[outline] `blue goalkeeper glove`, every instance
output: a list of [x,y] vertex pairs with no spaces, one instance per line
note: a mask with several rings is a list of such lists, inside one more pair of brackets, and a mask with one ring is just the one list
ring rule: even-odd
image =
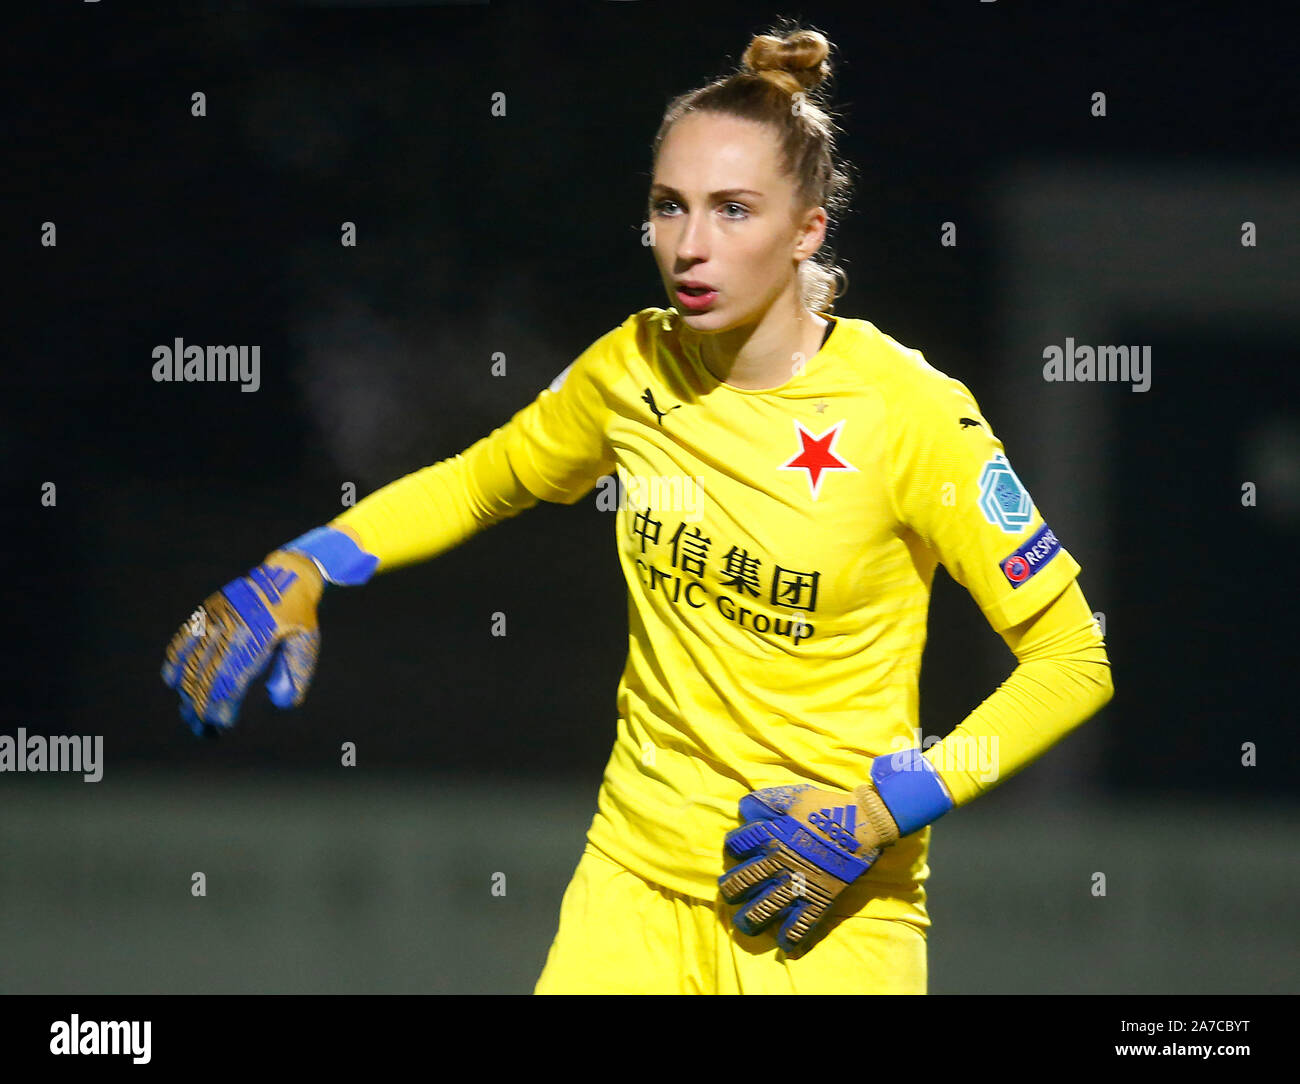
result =
[[363,551],[348,534],[324,525],[274,551],[245,577],[235,579],[207,598],[175,634],[167,649],[161,677],[166,685],[180,693],[180,715],[196,736],[213,736],[235,724],[247,687],[271,664],[267,686],[271,701],[279,708],[297,707],[303,701],[315,669],[320,640],[316,611],[326,583],[351,586],[368,581],[379,559]]
[[874,758],[868,782],[856,788],[852,794],[800,784],[761,789],[742,797],[738,807],[745,824],[726,835],[726,850],[743,861],[729,868],[718,880],[725,901],[743,904],[733,917],[735,928],[753,937],[779,918],[783,919],[775,940],[789,954],[811,945],[811,933],[828,912],[836,896],[871,867],[885,847],[933,822],[953,807],[953,801],[934,767],[915,749]]

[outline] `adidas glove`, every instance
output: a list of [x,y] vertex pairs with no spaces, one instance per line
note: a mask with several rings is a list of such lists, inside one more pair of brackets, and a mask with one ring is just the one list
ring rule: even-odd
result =
[[272,663],[267,686],[271,701],[282,709],[301,704],[315,669],[320,639],[317,624],[317,607],[326,583],[341,585],[363,584],[373,573],[379,558],[364,552],[348,534],[327,526],[315,529],[269,554],[263,563],[208,597],[181,627],[168,646],[162,672],[163,683],[180,693],[180,716],[197,736],[211,736],[234,725],[247,687]]
[[953,801],[936,770],[917,748],[876,758],[872,763],[869,782],[857,787],[852,794],[800,784],[762,789],[748,794],[738,804],[744,824],[726,835],[726,851],[743,861],[719,877],[720,890],[726,902],[743,904],[732,919],[743,934],[754,935],[781,917],[776,941],[789,954],[811,944],[810,933],[827,913],[835,897],[871,867],[885,847],[933,822],[953,807]]

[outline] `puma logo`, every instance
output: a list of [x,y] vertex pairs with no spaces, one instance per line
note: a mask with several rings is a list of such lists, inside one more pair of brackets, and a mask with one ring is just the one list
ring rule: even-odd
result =
[[959,418],[959,420],[963,429],[980,425],[978,420],[966,417]]
[[680,408],[681,404],[677,404],[669,408],[669,411],[660,411],[654,400],[653,394],[650,388],[646,387],[643,392],[642,399],[649,407],[656,417],[658,424],[662,426],[663,420],[671,410]]

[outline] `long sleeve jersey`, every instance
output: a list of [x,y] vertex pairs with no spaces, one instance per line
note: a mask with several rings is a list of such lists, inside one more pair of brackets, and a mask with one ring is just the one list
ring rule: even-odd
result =
[[[750,391],[719,381],[701,361],[700,340],[674,309],[646,308],[598,339],[529,404],[463,452],[402,478],[370,495],[331,522],[350,529],[383,571],[430,558],[542,500],[570,505],[597,490],[614,515],[616,545],[628,592],[629,652],[617,689],[615,739],[588,835],[591,843],[651,882],[696,898],[713,899],[725,864],[723,836],[738,824],[737,803],[750,790],[799,782],[848,792],[867,779],[872,758],[919,746],[918,685],[933,577],[940,562],[969,593],[1018,660],[1012,675],[945,738],[925,750],[959,807],[1022,768],[1111,699],[1112,686],[1105,648],[1076,579],[1081,567],[1045,522],[969,390],[865,320],[823,314],[832,324],[820,350],[779,387]],[[930,826],[887,848],[869,872],[838,897],[831,911],[930,924],[924,901]]]

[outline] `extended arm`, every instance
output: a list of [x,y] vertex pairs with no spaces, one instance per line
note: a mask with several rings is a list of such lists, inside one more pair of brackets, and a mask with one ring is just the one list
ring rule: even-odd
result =
[[472,445],[464,452],[406,475],[369,495],[331,521],[329,527],[345,531],[365,551],[378,558],[377,573],[435,557],[456,546],[489,525],[516,515],[539,502],[512,470],[506,450],[507,430],[502,427]]
[[375,573],[435,557],[491,524],[519,513],[543,499],[571,503],[581,498],[614,463],[604,427],[607,415],[599,366],[617,356],[608,349],[618,330],[598,341],[507,423],[462,452],[390,483],[333,519],[270,553],[261,565],[209,596],[173,636],[161,671],[164,682],[179,693],[181,717],[196,734],[210,736],[233,725],[250,682],[271,664],[268,691],[277,707],[301,704],[315,668],[319,645],[316,608],[326,585],[351,586],[366,583]]

